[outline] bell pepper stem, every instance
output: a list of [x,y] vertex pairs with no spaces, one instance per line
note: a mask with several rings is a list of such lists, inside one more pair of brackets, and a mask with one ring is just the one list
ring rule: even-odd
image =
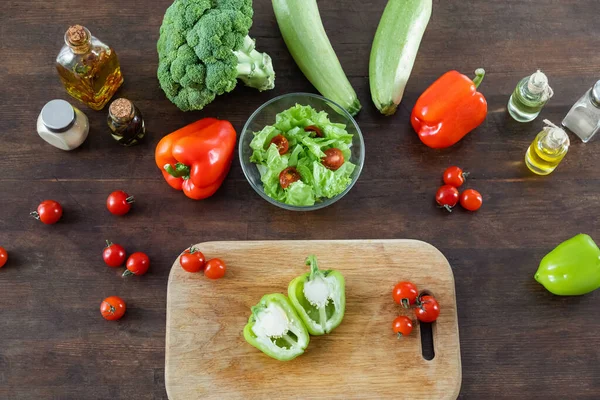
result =
[[189,179],[190,175],[190,167],[182,163],[178,162],[174,168],[171,164],[167,164],[163,167],[165,171],[175,178],[178,178]]
[[478,68],[475,72],[475,79],[474,77],[473,82],[474,84],[477,89],[482,82],[484,78],[485,74],[485,70],[482,68]]
[[309,277],[309,280],[313,280],[320,272],[316,258],[314,255],[311,255],[307,257],[306,261],[306,265],[309,265],[311,269]]

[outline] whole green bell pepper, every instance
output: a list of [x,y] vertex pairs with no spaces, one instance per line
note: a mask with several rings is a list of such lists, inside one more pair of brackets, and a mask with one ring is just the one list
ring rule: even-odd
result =
[[591,237],[585,234],[580,234],[560,244],[543,258],[534,277],[536,281],[543,285],[547,290],[556,295],[567,296],[583,295],[600,288],[600,250]]
[[309,335],[306,328],[291,303],[285,295],[276,293],[263,296],[258,304],[251,308],[252,313],[243,332],[246,341],[267,355],[281,361],[288,361],[302,354],[309,344]]
[[311,335],[322,335],[330,332],[342,322],[345,310],[345,281],[342,274],[334,270],[321,271],[318,267],[316,256],[309,256],[306,260],[306,265],[310,265],[310,272],[302,275],[291,281],[288,288],[288,296]]

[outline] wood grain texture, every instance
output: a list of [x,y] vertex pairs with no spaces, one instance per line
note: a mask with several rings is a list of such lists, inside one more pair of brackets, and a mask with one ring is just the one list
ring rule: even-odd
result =
[[[209,258],[219,257],[224,259],[228,267],[226,276],[218,281],[207,280],[202,274],[189,274],[182,269],[178,259],[174,262],[169,279],[167,302],[166,355],[165,381],[170,400],[215,399],[257,399],[274,398],[397,399],[400,388],[405,399],[456,399],[461,383],[460,348],[453,273],[446,259],[435,247],[423,242],[411,240],[374,240],[369,241],[261,241],[201,243],[195,246]],[[316,254],[321,269],[335,269],[343,273],[346,283],[346,310],[343,323],[329,335],[312,336],[307,351],[301,356],[289,362],[281,362],[270,358],[245,342],[241,331],[248,321],[250,309],[267,293],[287,293],[288,284],[294,278],[306,272],[305,259],[309,254]],[[400,314],[414,317],[411,310],[403,310],[392,301],[390,293],[396,282],[408,279],[436,296],[443,310],[433,327],[435,357],[428,362],[421,354],[421,338],[418,324],[412,334],[399,341],[390,329],[392,320]]]
[[[221,190],[207,201],[193,202],[167,187],[153,162],[153,148],[163,135],[205,116],[227,118],[239,132],[255,108],[275,96],[296,91],[315,92],[295,65],[280,36],[269,0],[254,0],[255,15],[251,35],[257,39],[257,48],[272,55],[277,75],[275,90],[262,93],[240,86],[199,112],[181,113],[162,94],[156,78],[157,58],[155,46],[162,17],[171,0],[106,0],[85,4],[64,0],[4,0],[0,16],[0,244],[9,251],[10,262],[0,271],[0,399],[118,400],[167,399],[164,378],[167,279],[175,256],[192,243],[223,240],[418,239],[434,244],[452,263],[456,281],[463,375],[460,399],[600,399],[600,321],[597,316],[600,292],[577,298],[558,298],[549,294],[532,279],[540,259],[560,242],[583,231],[600,241],[597,205],[600,201],[600,161],[597,140],[584,145],[573,138],[570,152],[552,176],[533,177],[522,164],[525,151],[546,118],[558,124],[575,101],[599,78],[598,26],[599,0],[434,0],[432,18],[424,37],[402,105],[395,117],[383,118],[371,103],[367,76],[370,45],[386,0],[319,0],[324,26],[363,107],[357,118],[365,137],[366,159],[361,178],[345,198],[327,209],[299,214],[277,209],[256,195],[245,179],[237,158]],[[143,111],[148,131],[147,141],[134,148],[121,148],[109,137],[105,112],[95,112],[74,102],[63,89],[52,66],[66,29],[72,23],[81,23],[117,50],[126,80],[117,95],[131,99]],[[452,148],[437,152],[422,145],[409,124],[409,113],[421,92],[448,69],[469,73],[482,66],[488,71],[481,87],[491,110],[485,123]],[[67,154],[44,143],[35,132],[35,122],[42,105],[54,98],[63,98],[79,106],[90,117],[91,133],[82,148]],[[545,70],[556,93],[535,122],[520,125],[506,116],[506,103],[518,80],[539,68]],[[432,202],[443,170],[454,163],[472,172],[468,185],[484,194],[484,207],[475,215],[458,210],[446,216]],[[152,263],[147,276],[125,280],[102,264],[100,254],[105,238],[121,244],[129,251],[147,251]],[[62,222],[49,228],[38,223],[27,214],[48,197],[60,201],[66,211]],[[107,195],[120,188],[136,195],[137,203],[127,218],[112,218],[103,207]],[[101,320],[98,310],[101,300],[110,295],[121,295],[128,303],[127,315],[118,324]]]

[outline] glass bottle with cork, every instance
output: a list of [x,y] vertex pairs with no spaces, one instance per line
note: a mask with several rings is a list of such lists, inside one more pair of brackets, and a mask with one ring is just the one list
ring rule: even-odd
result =
[[113,138],[120,144],[126,146],[134,145],[144,138],[145,134],[145,125],[141,111],[129,100],[124,98],[119,98],[112,102],[109,108],[107,122]]
[[574,133],[586,144],[593,136],[600,131],[600,80],[595,85],[582,96],[573,106],[561,124]]
[[547,102],[554,94],[549,84],[547,76],[539,70],[530,76],[524,78],[519,82],[510,98],[508,105],[509,114],[518,122],[529,122],[535,119],[539,114]]
[[84,103],[94,110],[101,110],[112,97],[123,82],[120,65],[115,51],[92,35],[88,29],[80,25],[73,25],[67,31],[64,36],[65,44],[56,58],[56,67],[61,80],[67,91],[70,95]]
[[526,165],[531,171],[539,175],[547,175],[552,173],[566,155],[570,144],[569,138],[566,132],[548,120],[544,120],[546,126],[536,137],[528,149],[525,158]]

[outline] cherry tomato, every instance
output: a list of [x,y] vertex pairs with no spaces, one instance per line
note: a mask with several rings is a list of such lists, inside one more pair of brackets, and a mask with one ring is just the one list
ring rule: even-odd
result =
[[464,184],[466,178],[469,174],[465,172],[460,168],[456,166],[451,166],[444,171],[443,176],[443,180],[446,185],[453,186],[457,188]]
[[473,189],[467,189],[461,193],[460,198],[460,202],[461,206],[467,210],[472,211],[477,211],[482,206],[483,200],[481,194],[477,191]]
[[217,279],[222,278],[225,274],[226,270],[226,266],[223,260],[219,259],[220,258],[216,258],[208,261],[206,263],[204,271],[205,276],[210,279]]
[[279,134],[272,139],[270,143],[274,143],[278,149],[280,155],[283,155],[287,153],[289,149],[289,142],[283,135]]
[[131,208],[131,205],[134,201],[134,196],[130,196],[123,191],[119,191],[112,192],[108,197],[106,203],[108,209],[112,214],[121,216],[127,214]]
[[418,291],[416,285],[410,282],[404,281],[397,283],[393,290],[393,298],[396,303],[401,305],[405,308],[409,308],[411,304],[415,304],[418,296]]
[[324,166],[329,169],[334,171],[340,168],[344,163],[344,156],[341,150],[337,148],[331,148],[324,151],[325,157],[321,161]]
[[281,172],[279,176],[279,181],[282,188],[285,189],[291,185],[294,182],[301,180],[301,178],[300,174],[295,167],[288,167]]
[[107,240],[106,242],[106,246],[103,251],[103,259],[106,264],[111,267],[115,268],[120,266],[124,263],[126,258],[126,254],[125,249],[121,246],[117,244],[113,244],[113,243]]
[[315,132],[315,136],[320,138],[324,137],[324,136],[320,128],[316,126],[312,125],[306,127],[303,129],[307,132]]
[[411,319],[405,316],[398,316],[393,322],[393,332],[397,334],[398,338],[405,336],[409,336],[413,329],[413,323]]
[[202,252],[199,251],[193,247],[190,248],[184,251],[179,260],[182,267],[185,271],[194,273],[202,270],[205,266],[206,260]]
[[7,263],[8,259],[8,254],[6,250],[2,247],[0,247],[0,268],[1,268]]
[[45,200],[38,206],[37,211],[31,212],[30,215],[39,220],[45,224],[54,224],[59,221],[62,215],[63,211],[61,205],[57,202],[53,200]]
[[454,187],[449,185],[444,185],[439,188],[436,194],[436,202],[445,209],[450,212],[452,208],[458,203],[459,198],[459,194],[458,189]]
[[120,297],[116,296],[110,296],[103,300],[100,307],[100,311],[103,317],[107,320],[117,320],[123,317],[126,310],[126,305],[124,301]]
[[418,302],[418,306],[415,310],[415,314],[418,320],[422,322],[429,323],[434,322],[438,317],[440,313],[439,305],[437,301],[433,296],[429,295],[425,295],[420,297]]
[[138,275],[138,276],[143,275],[148,271],[150,265],[150,261],[148,257],[145,253],[139,252],[131,254],[127,260],[126,267],[127,269],[124,271],[123,276]]

